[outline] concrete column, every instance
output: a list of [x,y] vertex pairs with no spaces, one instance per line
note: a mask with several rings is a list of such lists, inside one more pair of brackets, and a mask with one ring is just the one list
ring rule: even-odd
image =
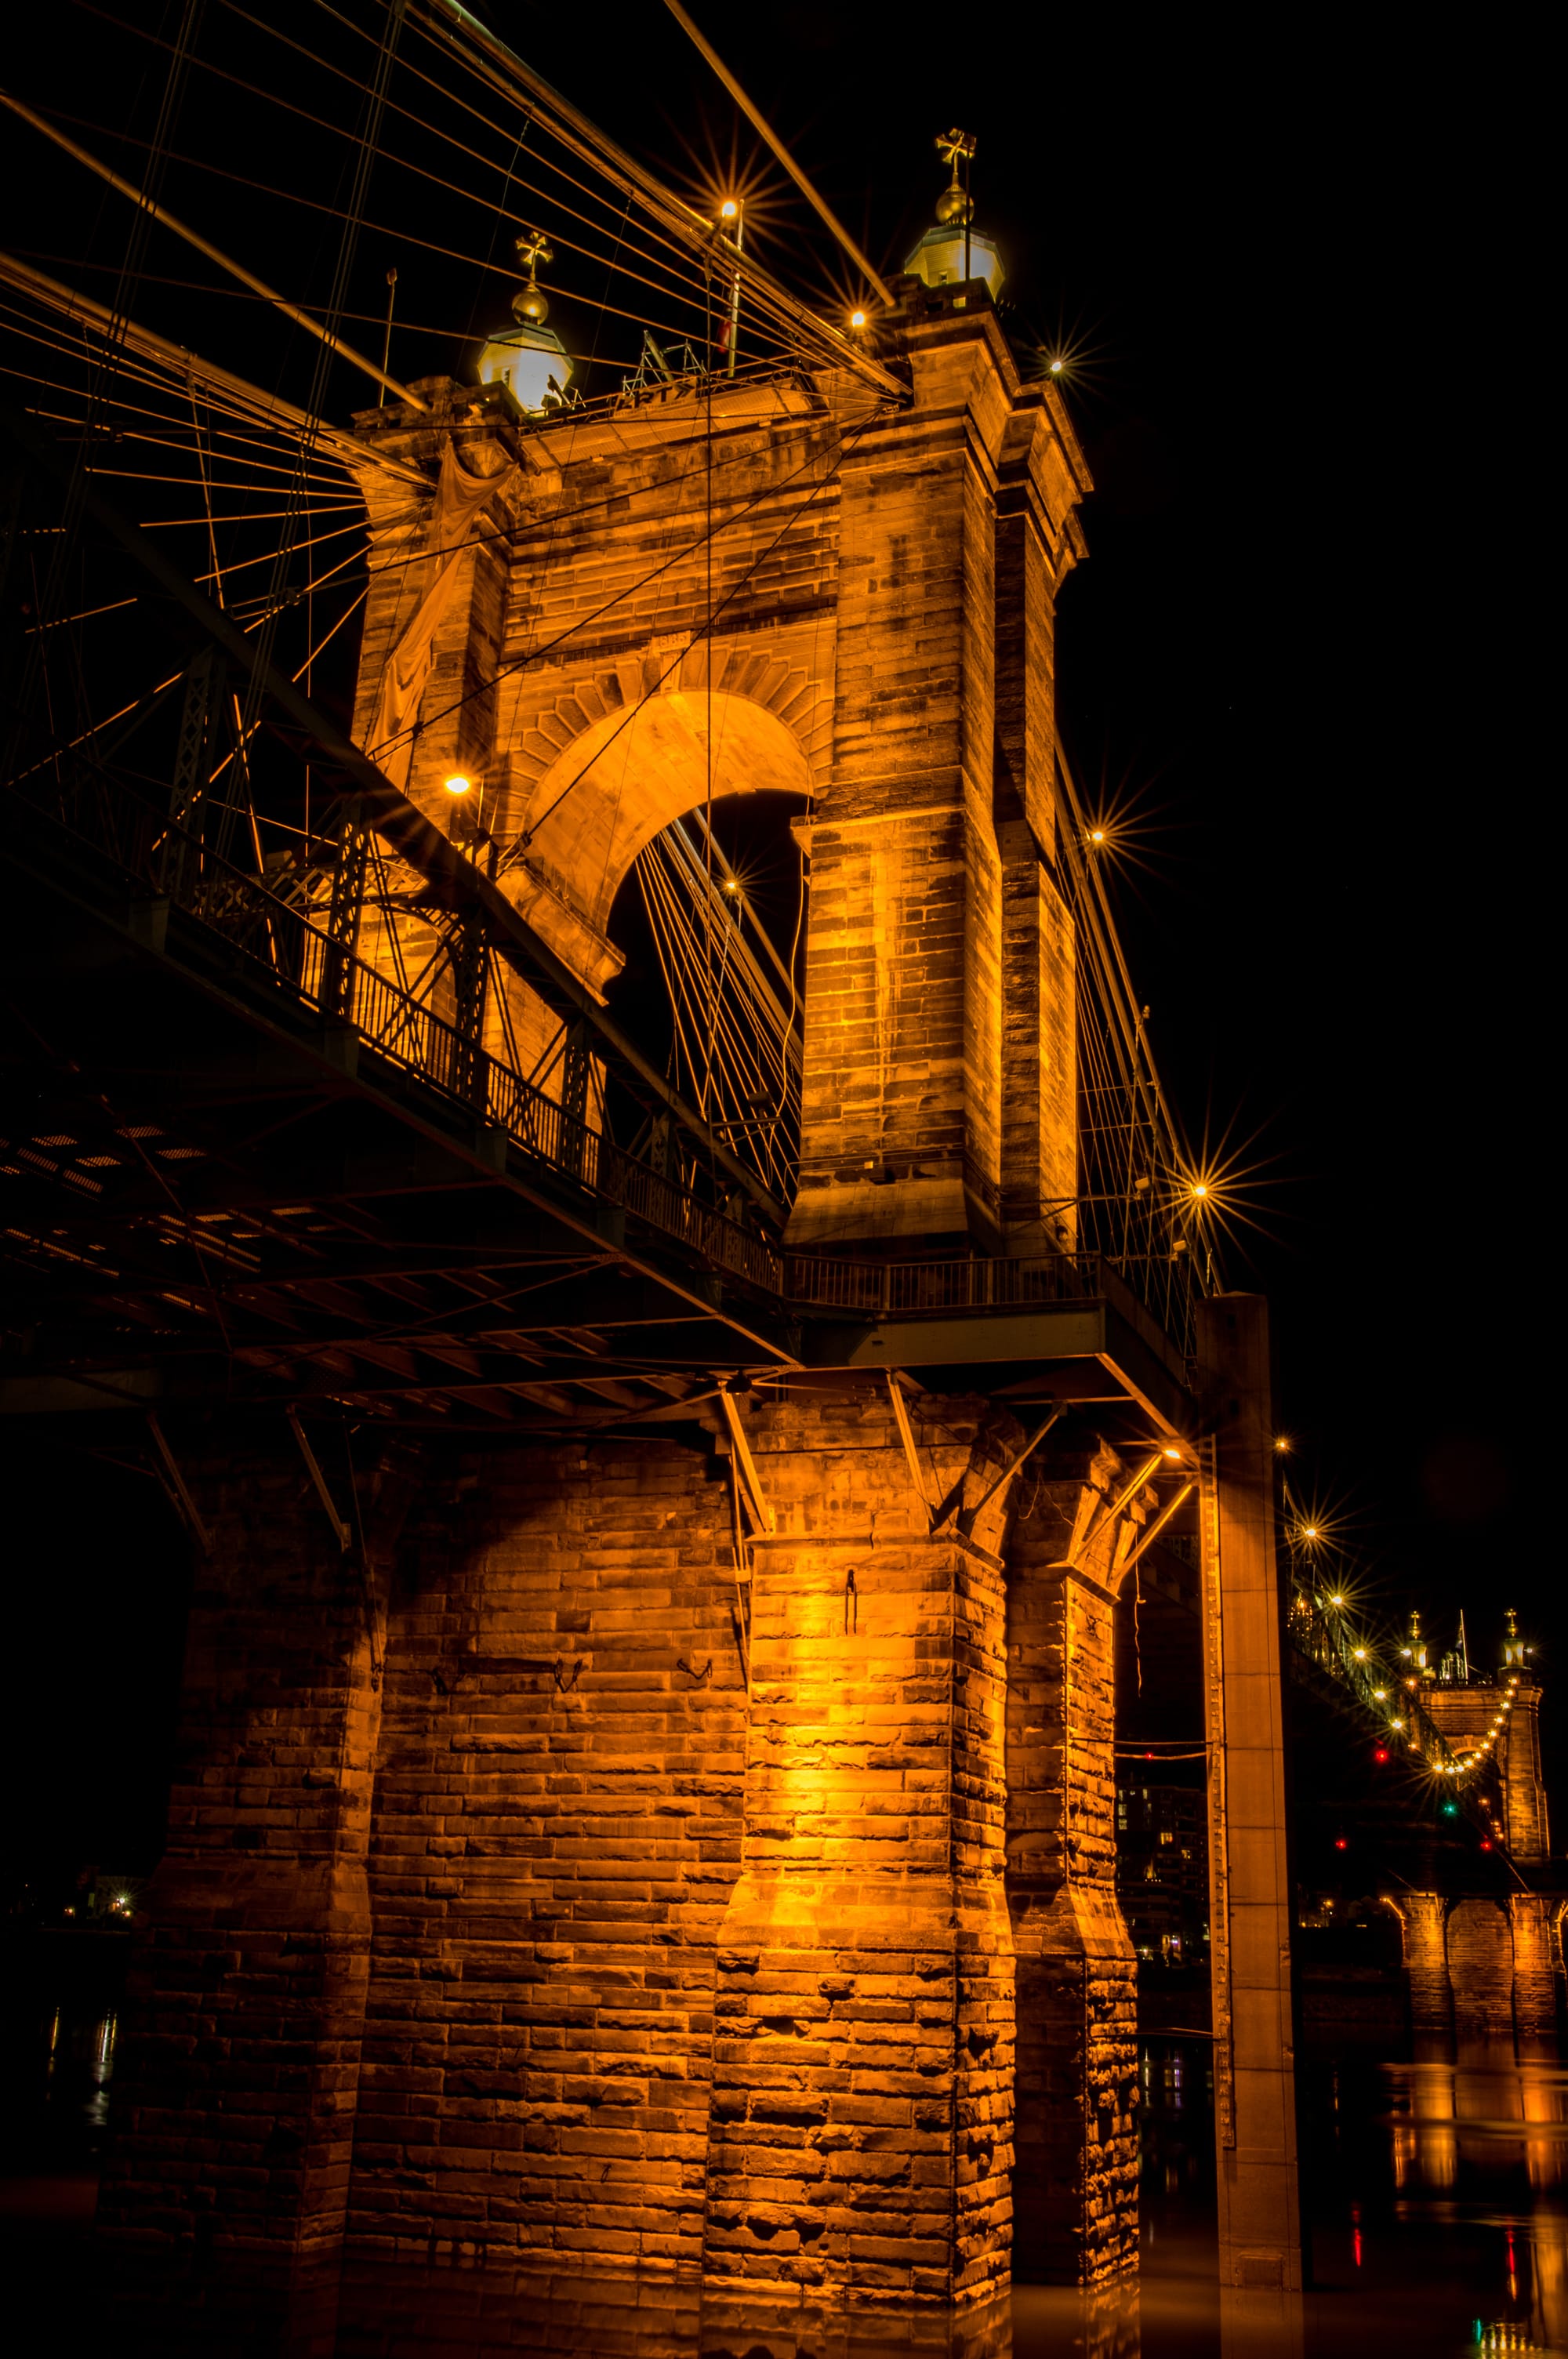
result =
[[1014,2177],[1015,2276],[1094,2284],[1136,2266],[1138,2244],[1137,2016],[1136,1957],[1116,1896],[1114,1601],[1109,1581],[1119,1538],[1112,1527],[1083,1549],[1076,1571],[1063,1561],[1125,1471],[1107,1451],[1071,1480],[1051,1479],[1034,1492],[1030,1516],[1015,1521],[1008,1541],[1007,1779],[1007,1887],[1018,1974],[1017,2165]]
[[[751,1449],[778,1531],[755,1546],[751,1624],[751,1717],[746,1776],[744,1865],[718,1933],[704,2275],[717,2284],[788,2284],[941,2303],[975,2298],[1006,2279],[1008,2256],[1013,2016],[1011,1945],[1002,1885],[1003,1594],[995,1506],[969,1543],[932,1538],[885,1395],[751,1413]],[[948,1400],[909,1405],[932,1502],[964,1480],[982,1404]]]
[[1513,2010],[1515,2034],[1521,2039],[1535,2040],[1556,2031],[1556,1989],[1548,1899],[1539,1894],[1515,1891],[1508,1900],[1512,1933]]
[[1198,1357],[1208,1437],[1202,1445],[1202,1573],[1210,1776],[1210,1890],[1221,2283],[1234,2288],[1301,2287],[1301,2235],[1297,2177],[1290,1958],[1292,1892],[1288,1854],[1279,1602],[1275,1540],[1268,1314],[1262,1297],[1228,1294],[1198,1305]]
[[[330,2251],[343,2237],[371,1939],[366,1861],[380,1700],[384,1613],[358,1550],[343,1552],[288,1434],[279,1449],[191,1469],[191,1486],[213,1538],[192,1603],[168,1848],[148,1888],[147,1926],[135,1960],[114,2091],[114,2126],[100,2194],[99,2230],[146,2249],[232,2248],[293,2263]],[[346,1463],[323,1449],[324,1467],[351,1513]]]
[[1446,1946],[1446,1902],[1437,1894],[1410,1892],[1401,1895],[1397,1904],[1402,1926],[1404,1964],[1409,1994],[1412,2031],[1419,2037],[1447,2037],[1453,2027]]

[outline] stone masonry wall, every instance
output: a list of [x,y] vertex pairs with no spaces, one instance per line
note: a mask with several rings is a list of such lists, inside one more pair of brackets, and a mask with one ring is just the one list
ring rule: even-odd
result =
[[[272,1451],[240,1450],[191,1471],[212,1538],[193,1596],[167,1852],[147,1895],[148,1926],[134,1961],[98,2220],[105,2234],[147,2248],[235,2247],[294,2255],[337,2245],[344,2226],[370,1940],[366,1865],[384,1633],[380,1556],[408,1495],[404,1477],[390,1464],[359,1479],[368,1552],[343,1556],[291,1438]],[[347,1460],[317,1432],[327,1472],[348,1502]]]
[[1073,1470],[1057,1460],[1016,1506],[1008,1544],[1007,1745],[1007,1884],[1018,1962],[1018,2024],[1015,2274],[1094,2283],[1135,2265],[1138,2235],[1136,2024],[1136,1960],[1115,1893],[1114,1566],[1127,1548],[1127,1524],[1106,1515],[1126,1473],[1109,1451]]
[[739,1865],[745,1688],[736,1637],[727,1484],[706,1449],[603,1444],[474,1461],[449,1498],[431,1497],[405,1549],[405,1582],[394,1608],[371,1871],[376,1934],[350,2225],[353,2235],[405,2252],[577,2255],[613,2264],[694,2262],[701,2249],[715,1930]]
[[[343,1560],[292,1445],[196,1473],[217,1540],[191,1629],[181,1777],[134,1995],[104,2224],[147,2245],[242,2244],[301,2255],[347,2237],[361,2251],[702,2271],[715,2285],[891,2302],[979,2299],[1007,2278],[1014,2230],[1015,1946],[1018,1951],[1018,2204],[1025,2270],[1095,2278],[1125,2266],[1134,2236],[1130,1951],[1113,1898],[1110,1609],[1095,1576],[1064,1580],[1056,1560],[1121,1472],[1109,1455],[973,1509],[1020,1431],[981,1400],[911,1396],[912,1469],[884,1382],[756,1395],[739,1407],[773,1522],[735,1557],[736,1479],[725,1427],[643,1440],[426,1458],[422,1474],[359,1472],[367,1547]],[[1082,1550],[1104,1574],[1126,1538],[1123,1518]]]
[[[918,1494],[885,1395],[866,1392],[757,1410],[752,1449],[779,1530],[756,1545],[745,1872],[726,1911],[719,1947],[706,2264],[709,2279],[853,2290],[859,2299],[970,2297],[1005,2277],[1008,2255],[1012,2035],[1011,1945],[1001,1891],[1003,1660],[1001,1567],[982,1545],[930,1536],[927,1501]],[[915,1398],[909,1409],[931,1504],[992,1460],[982,1403]]]

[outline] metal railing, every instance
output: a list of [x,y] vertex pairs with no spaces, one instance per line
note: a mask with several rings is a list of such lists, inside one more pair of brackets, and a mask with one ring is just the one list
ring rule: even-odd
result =
[[256,876],[239,870],[132,796],[114,791],[106,779],[91,777],[77,780],[62,823],[139,885],[151,902],[166,901],[199,921],[291,997],[354,1031],[376,1053],[469,1109],[476,1121],[499,1127],[521,1152],[593,1198],[607,1201],[687,1247],[707,1263],[777,1298],[783,1293],[783,1256],[777,1246],[615,1147],[598,1129],[568,1114],[561,1103],[477,1044],[384,972],[358,957]]
[[992,1257],[972,1254],[906,1261],[789,1254],[650,1166],[637,1159],[452,1024],[386,973],[346,948],[262,878],[237,868],[100,774],[74,779],[64,826],[135,878],[146,892],[186,911],[298,1000],[354,1030],[374,1052],[466,1106],[477,1120],[500,1128],[518,1151],[589,1196],[618,1208],[748,1287],[793,1307],[865,1320],[899,1319],[1094,1301],[1119,1283],[1140,1303],[1178,1352],[1191,1349],[1191,1303],[1185,1269],[1173,1271],[1155,1257],[1068,1252]]
[[1123,1256],[1094,1252],[1064,1252],[1013,1256],[968,1256],[884,1262],[790,1255],[784,1281],[791,1301],[855,1316],[895,1319],[1101,1300],[1120,1287],[1150,1311],[1163,1336],[1185,1355],[1192,1348],[1190,1296],[1172,1296],[1165,1271],[1151,1256]]
[[1015,1257],[957,1256],[922,1260],[877,1262],[791,1255],[787,1262],[786,1288],[795,1302],[876,1318],[961,1312],[1093,1299],[1103,1290],[1099,1256],[1062,1254]]

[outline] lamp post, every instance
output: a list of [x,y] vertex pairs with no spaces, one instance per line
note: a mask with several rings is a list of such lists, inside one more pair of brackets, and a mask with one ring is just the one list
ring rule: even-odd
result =
[[731,224],[730,240],[737,259],[733,274],[727,332],[726,375],[733,378],[735,367],[740,296],[740,278],[739,259],[744,248],[744,210],[740,201],[727,198],[721,206],[721,221]]

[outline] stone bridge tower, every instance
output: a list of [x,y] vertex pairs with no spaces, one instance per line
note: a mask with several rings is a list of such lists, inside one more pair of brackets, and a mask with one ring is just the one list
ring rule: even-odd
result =
[[[661,828],[720,798],[789,795],[810,857],[802,1136],[790,1246],[942,1241],[988,1251],[1071,1244],[1076,1180],[1073,937],[1059,875],[1052,653],[1054,599],[1083,547],[1076,509],[1089,479],[1064,406],[1051,384],[1023,385],[981,278],[964,290],[909,277],[882,344],[912,398],[878,407],[848,372],[761,382],[679,378],[633,407],[518,429],[506,388],[427,382],[428,418],[386,408],[358,421],[366,440],[428,468],[431,498],[409,504],[386,474],[369,479],[375,536],[356,732],[440,826],[470,823],[443,788],[453,773],[478,780],[502,889],[611,1009],[624,955],[610,937],[611,911],[633,861]],[[546,1019],[511,983],[515,1030],[534,1042]]]
[[[1112,1299],[917,1331],[827,1325],[738,1371],[730,1358],[615,1430],[444,1440],[437,1419],[324,1472],[296,1428],[189,1459],[211,1546],[192,1614],[180,1777],[137,1976],[103,2222],[127,2238],[303,2255],[335,2245],[690,2269],[727,2283],[946,2302],[1028,2272],[1092,2282],[1137,2259],[1133,1956],[1114,1897],[1112,1623],[1162,1476],[1197,1478],[1181,1353],[1108,1278]],[[1076,1178],[1073,931],[1061,882],[1051,691],[1054,599],[1083,547],[1075,511],[1088,477],[1057,393],[1022,383],[982,281],[907,279],[877,337],[905,402],[879,401],[850,373],[669,381],[633,404],[522,420],[504,386],[425,382],[426,413],[389,406],[357,425],[426,480],[371,478],[372,566],[356,733],[395,786],[467,848],[591,997],[615,1006],[615,898],[637,853],[674,821],[726,796],[784,795],[810,860],[800,1164],[786,1242],[811,1255],[1025,1254],[1072,1248]],[[1248,1805],[1250,1945],[1236,1945],[1236,2151],[1247,2156],[1254,2081],[1288,2144],[1289,2081],[1279,2074],[1278,1661],[1248,1669],[1243,1625],[1230,1656],[1253,1682],[1230,1743],[1264,1763]],[[546,1332],[608,1355],[648,1278],[615,1264],[615,1223],[593,1287]],[[487,1026],[547,1068],[557,1016],[514,973],[495,973]],[[432,922],[414,890],[362,933],[359,951],[390,977],[424,962]],[[1255,1604],[1272,1582],[1269,1517],[1257,1502],[1208,1550]],[[560,1250],[531,1180],[517,1253]],[[516,1375],[547,1408],[533,1327],[517,1330]]]

